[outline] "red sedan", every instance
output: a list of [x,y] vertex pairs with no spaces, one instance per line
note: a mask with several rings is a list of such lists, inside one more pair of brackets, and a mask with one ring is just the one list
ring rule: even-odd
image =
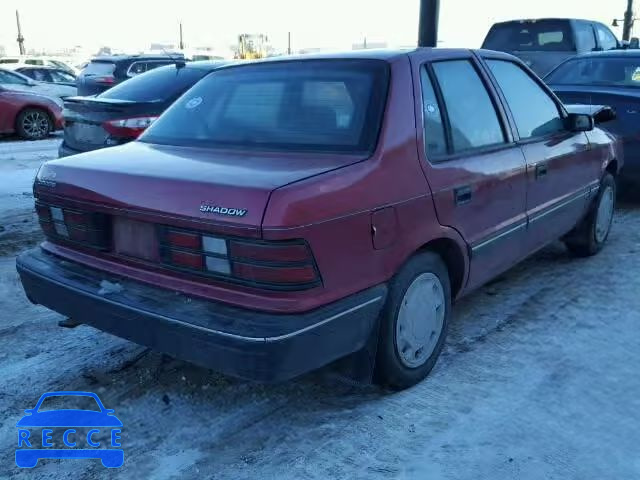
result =
[[35,140],[45,138],[51,131],[63,129],[62,102],[54,98],[28,92],[17,91],[0,86],[0,134],[18,134],[22,139]]

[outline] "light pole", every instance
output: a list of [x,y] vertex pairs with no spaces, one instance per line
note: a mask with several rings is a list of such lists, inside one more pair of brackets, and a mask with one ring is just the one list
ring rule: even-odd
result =
[[633,17],[633,0],[627,0],[627,9],[624,16],[623,36],[623,40],[628,41],[630,40],[630,35],[634,20]]
[[16,10],[16,17],[18,34],[17,41],[19,45],[19,49],[20,55],[25,55],[26,53],[24,45],[24,38],[22,34],[21,29],[19,14],[18,10]]
[[418,47],[437,47],[439,12],[440,0],[420,0],[419,28],[418,39]]

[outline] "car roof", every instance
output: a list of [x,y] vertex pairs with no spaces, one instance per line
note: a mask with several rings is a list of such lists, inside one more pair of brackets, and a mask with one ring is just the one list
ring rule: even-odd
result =
[[[184,68],[192,68],[206,70],[212,70],[229,64],[236,63],[240,62],[229,60],[204,60],[202,61],[194,61],[185,63]],[[162,68],[172,67],[170,65]]]
[[22,66],[15,70],[27,70],[32,69],[51,70],[63,70],[64,72],[64,69],[60,67],[56,67],[47,65],[37,65],[27,64],[24,66]]
[[368,49],[338,52],[327,52],[307,54],[279,56],[241,62],[230,62],[231,66],[252,65],[277,62],[302,61],[311,60],[335,60],[350,59],[391,61],[402,56],[415,56],[428,57],[430,53],[437,54],[438,58],[445,58],[447,53],[454,55],[463,52],[475,52],[496,57],[515,59],[513,56],[502,52],[498,52],[487,50],[479,50],[459,48],[407,47],[409,48],[387,49]]
[[514,19],[498,22],[496,22],[492,25],[502,25],[514,23],[533,23],[543,21],[576,21],[594,23],[603,23],[598,21],[580,18],[562,17],[545,17],[543,18]]
[[289,55],[269,57],[253,60],[241,63],[245,64],[254,64],[275,62],[284,61],[311,60],[353,59],[366,59],[389,60],[399,56],[406,55],[410,52],[417,49],[413,48],[385,49],[368,49],[330,52],[319,52],[303,54]]
[[180,61],[184,61],[184,56],[178,55],[144,54],[138,54],[136,55],[110,55],[98,56],[91,59],[91,62],[110,62],[114,63],[127,61],[144,60],[161,60]]
[[593,52],[587,52],[576,55],[567,60],[573,60],[573,59],[594,57],[597,58],[603,58],[612,57],[610,58],[621,57],[623,58],[628,57],[640,57],[640,49],[622,49],[618,50],[601,51]]

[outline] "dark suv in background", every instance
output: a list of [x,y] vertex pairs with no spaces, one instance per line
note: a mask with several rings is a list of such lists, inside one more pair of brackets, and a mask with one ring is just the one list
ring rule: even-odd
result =
[[538,76],[543,76],[548,73],[556,66],[566,59],[577,54],[594,51],[603,51],[621,48],[621,45],[610,29],[600,22],[576,19],[547,18],[547,19],[514,20],[494,24],[489,31],[481,48],[509,53],[521,58]]
[[118,55],[114,56],[103,56],[95,58],[83,69],[77,79],[78,95],[94,95],[103,92],[116,85],[128,79],[159,67],[174,64],[180,64],[185,62],[184,56],[176,55]]
[[167,65],[136,77],[96,96],[67,98],[65,102],[64,116],[65,120],[64,139],[59,148],[60,157],[111,146],[123,144],[136,138],[170,105],[183,93],[211,71],[228,63],[224,61],[208,61],[174,65]]

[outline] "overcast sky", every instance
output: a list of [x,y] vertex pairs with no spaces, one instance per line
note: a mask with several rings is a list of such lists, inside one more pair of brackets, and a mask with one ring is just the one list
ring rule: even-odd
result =
[[[56,48],[83,45],[89,48],[105,45],[117,48],[134,49],[148,48],[151,42],[177,43],[179,20],[183,21],[185,42],[188,47],[210,45],[222,47],[232,44],[239,33],[266,33],[276,48],[286,48],[287,32],[292,31],[292,48],[349,48],[366,36],[369,42],[385,41],[392,46],[416,44],[419,0],[181,0],[177,2],[142,0],[110,0],[106,2],[87,0],[0,0],[0,45],[5,47],[8,53],[16,53],[15,9],[19,9],[27,48]],[[440,38],[445,46],[479,47],[490,25],[498,20],[555,16],[597,19],[609,25],[614,17],[622,18],[626,4],[625,0],[600,1],[568,0],[441,0],[440,25]],[[620,38],[621,28],[613,29]]]

